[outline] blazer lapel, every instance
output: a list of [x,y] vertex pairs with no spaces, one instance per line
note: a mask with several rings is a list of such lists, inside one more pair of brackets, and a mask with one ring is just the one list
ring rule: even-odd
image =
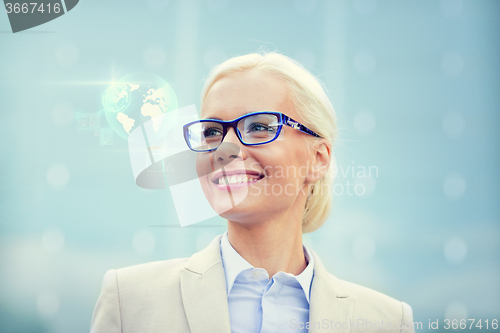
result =
[[350,330],[351,322],[355,300],[354,296],[350,296],[342,289],[342,282],[326,271],[318,256],[314,251],[310,250],[314,258],[314,275],[311,290],[309,319],[310,327],[309,332],[314,333],[338,332],[348,333]]
[[184,269],[180,274],[180,280],[182,299],[184,308],[191,333],[197,333],[214,332],[231,333],[230,325],[225,275],[220,253],[220,241],[221,235],[219,235],[203,250],[193,255],[188,261]]

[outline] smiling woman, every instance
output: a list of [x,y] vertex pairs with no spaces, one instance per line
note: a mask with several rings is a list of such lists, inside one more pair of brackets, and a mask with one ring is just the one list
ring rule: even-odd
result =
[[201,120],[186,124],[183,131],[187,146],[197,154],[196,167],[204,194],[215,211],[229,222],[227,232],[216,237],[208,247],[189,258],[157,262],[109,271],[104,278],[103,288],[94,313],[92,332],[244,332],[349,331],[370,331],[375,324],[377,331],[413,332],[412,313],[408,305],[377,292],[339,279],[327,272],[316,253],[302,244],[302,234],[318,229],[328,217],[332,199],[332,149],[337,130],[333,108],[320,83],[298,63],[279,53],[245,55],[229,59],[214,69],[205,83],[202,94]]

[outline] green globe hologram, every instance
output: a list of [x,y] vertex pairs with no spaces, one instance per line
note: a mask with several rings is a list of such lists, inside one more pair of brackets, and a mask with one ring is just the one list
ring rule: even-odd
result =
[[134,129],[148,121],[152,121],[152,125],[154,137],[149,139],[159,138],[165,134],[173,123],[164,121],[163,115],[168,112],[177,109],[178,105],[175,93],[169,84],[162,78],[154,74],[143,72],[136,72],[124,76],[107,88],[102,97],[102,101],[106,118],[110,126],[114,132],[124,139],[128,140],[130,134]]
[[104,93],[102,97],[102,101],[103,105],[107,111],[114,113],[123,112],[130,104],[131,94],[129,84],[115,83],[107,89]]

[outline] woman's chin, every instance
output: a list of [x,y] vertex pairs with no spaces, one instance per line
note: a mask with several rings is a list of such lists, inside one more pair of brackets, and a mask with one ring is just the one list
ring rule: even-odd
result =
[[230,196],[229,193],[222,195],[219,193],[208,200],[211,206],[217,214],[225,219],[231,220],[236,219],[237,220],[244,217],[248,215],[255,215],[259,208],[262,208],[262,203],[255,202],[255,197],[252,197],[247,194],[238,193],[238,191],[233,191]]
[[259,219],[258,214],[248,212],[250,211],[246,208],[237,206],[226,211],[218,215],[229,221],[235,222],[242,225],[249,225],[258,223],[263,219]]
[[222,216],[225,212],[232,211],[237,211],[241,209],[241,206],[244,206],[246,199],[250,197],[248,189],[248,186],[234,186],[229,187],[224,190],[220,188],[214,188],[215,186],[213,183],[207,191],[204,190],[206,196],[211,206],[217,214]]
[[228,218],[226,217],[233,214],[240,214],[244,212],[247,208],[245,202],[245,197],[238,198],[238,195],[230,195],[228,194],[224,196],[220,195],[216,197],[212,197],[209,201],[211,206],[217,214],[224,218]]

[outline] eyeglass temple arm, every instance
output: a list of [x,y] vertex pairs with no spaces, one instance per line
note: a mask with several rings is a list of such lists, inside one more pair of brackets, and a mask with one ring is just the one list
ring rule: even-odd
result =
[[322,136],[320,136],[313,131],[309,129],[305,126],[291,118],[285,115],[283,115],[283,124],[293,128],[299,130],[303,132],[320,138]]

